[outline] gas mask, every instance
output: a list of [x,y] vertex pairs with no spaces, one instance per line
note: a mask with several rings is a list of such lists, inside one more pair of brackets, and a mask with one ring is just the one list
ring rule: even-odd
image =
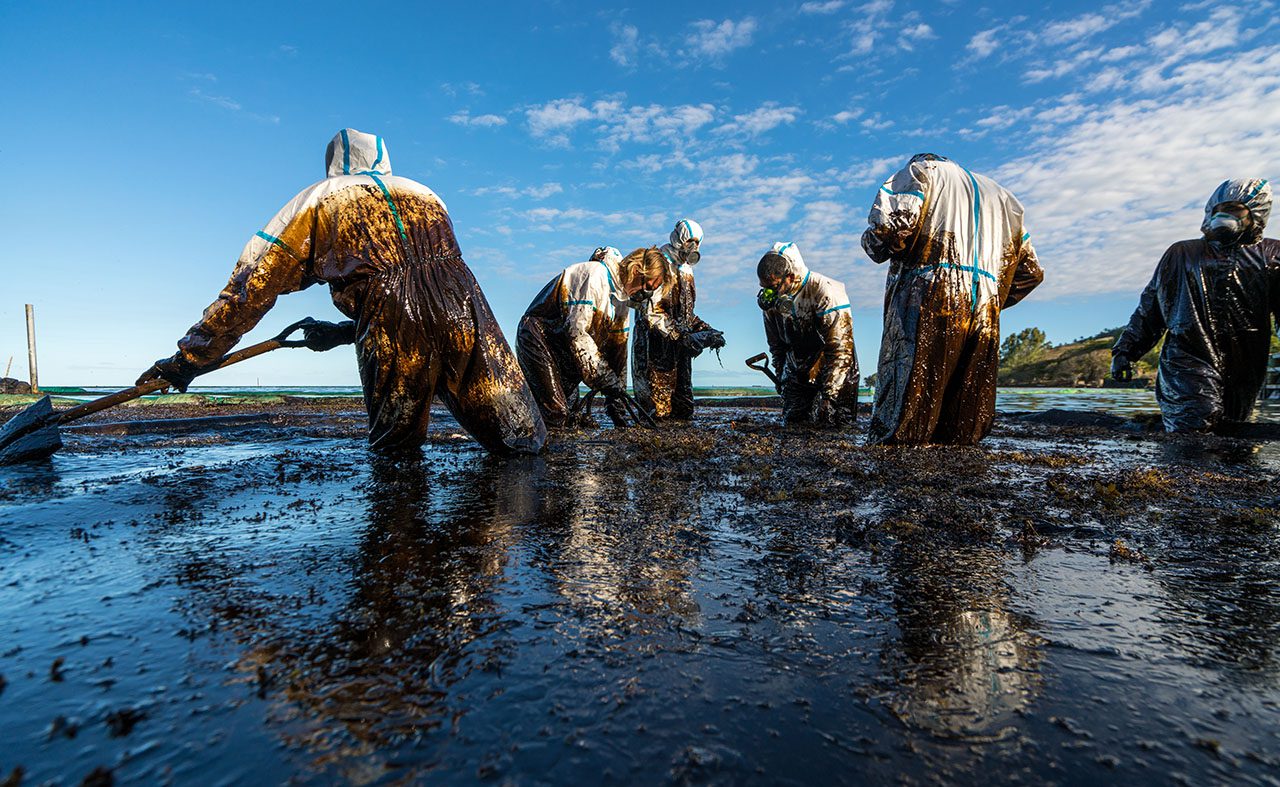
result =
[[692,267],[698,263],[700,259],[700,253],[695,245],[691,250],[686,251],[684,254],[684,262]]
[[1229,244],[1239,240],[1247,225],[1246,220],[1227,212],[1218,212],[1213,214],[1206,223],[1205,236],[1209,241],[1221,244]]
[[771,288],[763,287],[758,291],[757,298],[757,304],[763,311],[767,311],[771,309],[778,309],[782,311],[791,311],[794,304],[794,294],[787,294]]
[[634,308],[638,308],[642,307],[651,300],[656,291],[653,289],[642,288],[628,297],[628,305]]

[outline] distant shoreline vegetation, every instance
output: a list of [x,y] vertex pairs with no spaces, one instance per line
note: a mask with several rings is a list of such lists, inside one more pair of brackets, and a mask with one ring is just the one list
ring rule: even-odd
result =
[[[1125,328],[1117,327],[1066,344],[1054,345],[1047,342],[1044,332],[1037,328],[1029,328],[1005,338],[1001,346],[998,382],[999,386],[1034,387],[1100,387],[1117,385],[1108,378],[1111,361],[1111,348]],[[1119,387],[1150,387],[1154,385],[1163,338],[1152,350],[1134,363],[1134,380]],[[1272,353],[1280,351],[1280,342],[1272,331]]]
[[[1112,346],[1123,331],[1122,327],[1112,328],[1072,342],[1056,345],[1049,343],[1043,330],[1032,327],[1006,337],[1001,344],[998,386],[1003,387],[1060,389],[1114,387],[1115,383],[1109,379]],[[191,386],[192,395],[211,397],[359,397],[363,394],[359,386],[197,386]],[[708,398],[727,397],[776,396],[773,385],[761,384],[749,386],[707,386],[694,388],[695,395]],[[1134,381],[1117,387],[1150,387],[1154,385],[1162,341],[1134,364]],[[102,386],[84,387],[46,386],[41,390],[58,397],[86,397],[113,392],[117,388]],[[876,374],[864,378],[860,396],[870,396],[875,386]],[[1280,341],[1272,331],[1272,353],[1280,352]]]

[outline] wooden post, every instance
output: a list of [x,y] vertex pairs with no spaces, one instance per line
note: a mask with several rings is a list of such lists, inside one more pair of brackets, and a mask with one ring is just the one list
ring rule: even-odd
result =
[[32,304],[26,304],[27,335],[28,341],[29,369],[31,390],[33,394],[39,392],[38,383],[37,360],[35,337],[34,310]]

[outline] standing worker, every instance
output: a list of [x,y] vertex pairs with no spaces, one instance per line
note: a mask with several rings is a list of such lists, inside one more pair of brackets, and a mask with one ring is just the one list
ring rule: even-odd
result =
[[1205,430],[1223,421],[1238,422],[1249,419],[1265,376],[1273,318],[1280,320],[1280,241],[1261,237],[1271,210],[1272,187],[1263,179],[1237,179],[1223,182],[1206,202],[1201,238],[1176,242],[1166,251],[1127,326],[1112,349],[1112,376],[1123,381],[1132,377],[1132,362],[1149,352],[1163,336],[1156,390],[1166,432]]
[[892,261],[887,278],[883,333],[878,366],[875,405],[869,436],[876,443],[974,444],[985,436],[993,424],[1000,341],[999,320],[1001,310],[1017,303],[1042,282],[1043,274],[1025,227],[1021,202],[996,182],[935,154],[919,154],[884,184],[876,195],[862,239],[862,247],[874,262]]
[[326,148],[326,178],[301,191],[246,245],[225,289],[178,344],[178,353],[149,367],[137,382],[162,379],[183,391],[200,371],[214,363],[263,317],[279,296],[322,282],[329,284],[334,305],[351,320],[340,324],[320,323],[304,329],[308,347],[319,352],[354,341],[370,424],[368,443],[377,450],[415,449],[425,440],[433,394],[438,396],[458,421],[483,447],[498,453],[538,453],[547,434],[526,381],[475,278],[463,260],[445,205],[430,189],[410,179],[393,176],[383,138],[347,128],[337,134]]
[[578,389],[580,382],[605,395],[606,410],[616,426],[627,426],[624,407],[628,324],[632,297],[650,293],[662,286],[666,263],[656,248],[638,249],[623,259],[617,249],[602,246],[593,253],[591,260],[571,265],[546,285],[529,306],[519,324],[516,345],[519,362],[547,426],[594,426],[586,412],[579,413]]
[[807,268],[796,245],[789,242],[776,244],[758,261],[757,272],[761,288],[756,300],[764,313],[765,332],[773,365],[781,380],[776,387],[783,400],[784,421],[791,423],[810,423],[840,427],[855,425],[859,372],[854,342],[850,302],[843,284]]
[[633,341],[632,376],[637,402],[656,419],[689,420],[693,415],[692,360],[705,349],[716,349],[724,346],[723,333],[712,328],[694,313],[696,294],[693,271],[700,258],[700,244],[704,234],[701,226],[691,219],[680,219],[671,232],[669,242],[661,247],[660,252],[669,268],[662,291],[655,294],[646,308],[638,309]]

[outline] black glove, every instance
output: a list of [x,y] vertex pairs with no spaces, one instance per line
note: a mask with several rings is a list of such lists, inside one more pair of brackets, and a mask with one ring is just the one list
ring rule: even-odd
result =
[[701,331],[687,333],[681,337],[680,343],[689,354],[696,357],[704,350],[718,348],[725,345],[722,332],[712,329],[706,329]]
[[615,428],[628,428],[631,424],[628,418],[624,401],[621,396],[610,396],[606,395],[606,412],[610,418]]
[[619,380],[611,374],[608,376],[614,379],[603,381],[597,390],[608,399],[626,397],[626,389],[620,380]]
[[824,425],[834,424],[836,420],[836,411],[831,398],[824,394],[816,398],[813,410],[813,419],[814,423]]
[[135,385],[141,385],[147,382],[157,380],[163,380],[184,394],[194,378],[199,374],[200,368],[186,360],[181,353],[177,353],[172,357],[158,360],[136,380]]
[[1128,381],[1132,379],[1133,375],[1132,365],[1129,359],[1123,354],[1115,354],[1113,357],[1110,372],[1112,378],[1118,381]]
[[312,351],[323,352],[345,344],[353,344],[356,340],[356,329],[354,321],[349,320],[339,323],[316,321],[302,326],[303,338],[306,347]]

